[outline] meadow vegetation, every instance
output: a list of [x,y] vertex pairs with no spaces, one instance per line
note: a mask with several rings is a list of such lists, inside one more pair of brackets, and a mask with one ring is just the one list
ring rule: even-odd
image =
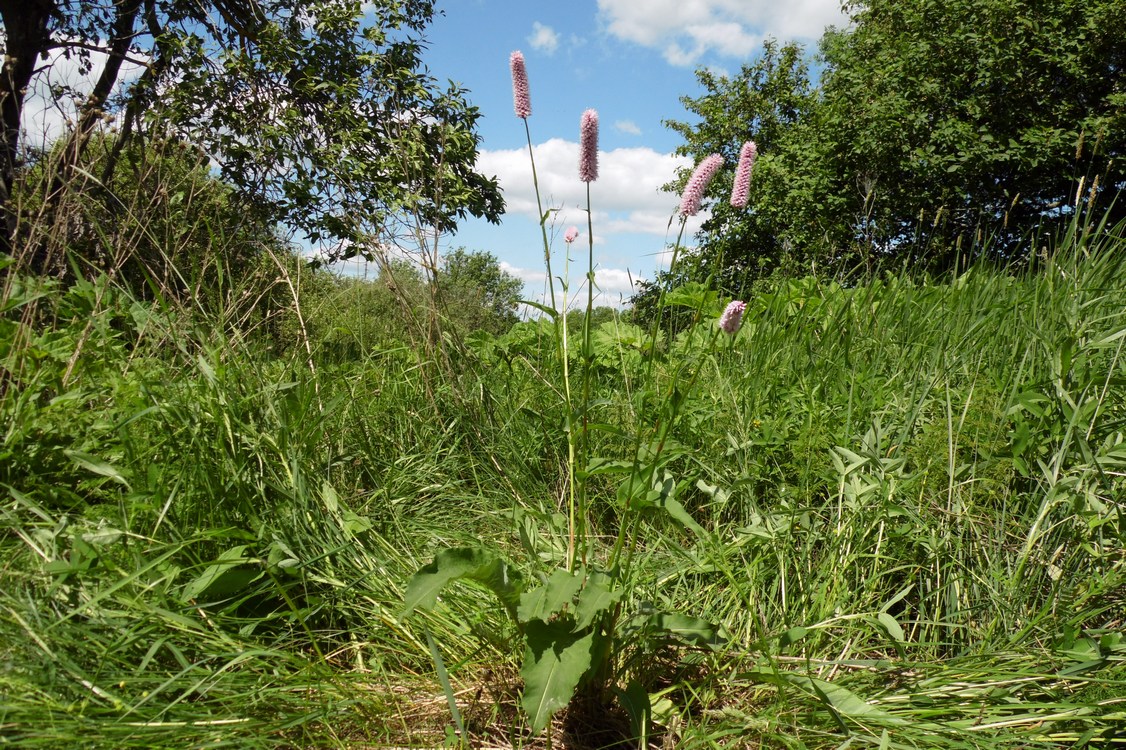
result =
[[[565,565],[567,555],[565,410],[560,403],[554,326],[549,319],[427,346],[377,332],[341,347],[333,337],[353,324],[351,283],[302,281],[304,331],[293,325],[230,327],[254,315],[216,315],[166,297],[142,300],[104,275],[64,285],[8,270],[3,299],[2,593],[0,599],[3,663],[0,720],[6,740],[24,747],[429,747],[457,736],[432,659],[437,651],[469,744],[537,746],[519,706],[517,628],[474,584],[451,584],[433,609],[401,619],[408,581],[443,549],[486,543],[526,576]],[[1109,747],[1126,736],[1126,556],[1126,443],[1124,439],[1126,295],[1122,228],[1077,223],[1025,269],[976,266],[953,277],[893,273],[858,286],[804,277],[780,281],[751,298],[739,335],[707,347],[719,301],[699,293],[710,315],[674,339],[653,339],[621,319],[594,328],[590,409],[611,429],[590,431],[590,456],[629,463],[636,434],[652,431],[655,392],[684,367],[698,375],[668,438],[661,476],[682,511],[646,513],[623,608],[635,624],[618,673],[649,696],[650,741],[676,747]],[[594,471],[586,480],[590,562],[604,559],[624,517],[619,475]],[[625,714],[599,722],[563,711],[550,730],[578,746],[600,746],[630,734]],[[657,638],[636,635],[655,612],[684,618]],[[295,318],[293,299],[273,315]]]
[[[468,214],[496,220],[503,206],[496,181],[474,172],[477,114],[456,86],[442,92],[420,69],[421,34],[433,4],[381,1],[374,29],[359,28],[359,5],[282,0],[249,10],[226,0],[65,5],[41,0],[33,8],[77,54],[105,31],[118,66],[140,21],[154,34],[149,68],[123,105],[118,130],[94,127],[109,94],[89,98],[73,132],[42,153],[16,147],[20,113],[6,108],[0,293],[0,744],[31,748],[543,748],[1108,748],[1126,745],[1126,229],[1117,200],[1121,91],[1091,82],[1107,111],[1076,127],[1004,142],[1009,156],[966,150],[961,127],[907,129],[905,137],[947,132],[920,173],[846,206],[857,162],[907,170],[895,141],[870,132],[843,151],[826,123],[881,125],[917,84],[946,103],[906,50],[879,60],[891,88],[863,101],[834,90],[899,19],[924,37],[929,19],[888,0],[870,0],[857,33],[830,32],[823,45],[840,76],[810,91],[796,49],[769,45],[741,88],[717,80],[699,130],[683,126],[687,154],[708,153],[686,187],[680,213],[714,210],[693,252],[677,237],[672,268],[625,310],[595,308],[592,226],[550,241],[551,206],[540,206],[551,297],[517,316],[518,283],[489,252],[439,251],[444,233]],[[965,192],[964,174],[1059,151],[1099,129],[1105,134],[1019,208],[1011,195]],[[331,272],[285,239],[278,222],[371,263],[370,279]],[[1080,18],[1100,45],[1119,6],[1099,1],[1046,18]],[[579,180],[597,180],[597,112],[583,112]],[[994,2],[951,6],[952,34],[1000,12]],[[278,129],[253,127],[261,113],[240,105],[249,91],[278,106]],[[523,57],[512,56],[516,115],[531,114]],[[191,70],[161,108],[140,116],[162,85]],[[50,42],[8,24],[12,3],[0,3],[15,46]],[[751,137],[761,137],[762,169],[750,183]],[[6,57],[1,99],[23,73]],[[719,155],[743,144],[733,178]],[[831,155],[845,172],[802,168]],[[1087,61],[1088,53],[1065,44],[1060,57]]]

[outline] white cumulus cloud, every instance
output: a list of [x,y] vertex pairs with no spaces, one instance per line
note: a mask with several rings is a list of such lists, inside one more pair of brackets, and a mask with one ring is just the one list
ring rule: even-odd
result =
[[812,40],[819,38],[827,25],[844,25],[848,19],[841,10],[839,0],[795,0],[785,3],[777,3],[770,0],[653,0],[643,3],[632,0],[598,0],[600,18],[610,34],[621,39],[661,50],[669,64],[684,66],[692,65],[708,51],[731,58],[749,58],[758,48],[763,38],[770,36],[783,40],[797,39]]
[[533,23],[533,32],[527,39],[530,45],[535,49],[550,55],[556,51],[559,45],[559,36],[555,30],[537,21]]
[[[591,184],[591,205],[596,244],[605,242],[608,235],[622,233],[641,233],[675,240],[675,224],[670,237],[670,221],[679,203],[678,196],[661,191],[661,187],[675,178],[678,168],[690,167],[690,159],[644,147],[599,151],[599,179]],[[555,227],[586,226],[586,184],[578,179],[579,144],[555,137],[534,147],[534,156],[544,210],[557,209],[551,220]],[[496,175],[504,193],[508,212],[523,215],[538,221],[539,216],[527,148],[504,150],[484,150],[478,155],[477,169],[487,175]],[[684,236],[691,236],[698,228],[701,217],[693,217]]]
[[[590,185],[596,268],[596,304],[618,306],[635,294],[634,284],[657,268],[667,267],[671,245],[678,237],[681,218],[677,212],[679,196],[662,191],[660,187],[673,180],[678,169],[690,166],[690,159],[644,147],[599,151],[599,179]],[[578,179],[579,143],[556,138],[534,145],[534,156],[544,211],[551,210],[548,229],[555,265],[563,248],[562,235],[568,227],[575,226],[581,234],[572,249],[572,260],[585,269],[587,243],[586,184]],[[480,151],[476,169],[489,176],[495,175],[504,192],[508,215],[520,215],[538,223],[539,217],[527,148]],[[502,262],[503,269],[524,281],[527,293],[540,300],[546,277],[543,267],[529,269]],[[652,238],[641,243],[651,249],[640,257],[628,251],[639,263],[623,258],[619,248],[637,241],[638,236]],[[680,241],[687,246],[707,215],[705,211],[688,221]],[[581,291],[572,288],[570,296],[585,298],[585,285]],[[528,241],[538,245],[538,231]]]

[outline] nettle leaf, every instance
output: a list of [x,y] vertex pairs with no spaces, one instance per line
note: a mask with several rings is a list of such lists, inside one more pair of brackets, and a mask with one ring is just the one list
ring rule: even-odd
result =
[[486,586],[496,594],[511,616],[516,620],[523,584],[522,576],[501,558],[484,549],[475,547],[464,547],[445,550],[439,553],[432,562],[419,570],[409,582],[404,598],[404,608],[400,616],[404,618],[420,607],[429,610],[436,604],[438,594],[450,581],[466,578]]
[[536,619],[527,624],[526,632],[527,646],[521,672],[524,682],[522,705],[530,720],[533,733],[538,733],[546,727],[554,713],[568,704],[580,682],[590,669],[595,641],[595,633],[577,634],[573,632],[573,623],[567,618],[549,624]]

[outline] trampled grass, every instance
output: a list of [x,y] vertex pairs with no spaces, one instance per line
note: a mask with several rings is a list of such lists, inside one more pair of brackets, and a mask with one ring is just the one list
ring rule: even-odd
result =
[[[893,274],[853,288],[807,278],[781,282],[750,300],[742,331],[712,352],[689,332],[650,355],[625,328],[599,331],[591,416],[590,456],[628,462],[632,437],[653,423],[653,388],[679,371],[697,378],[669,440],[666,470],[693,525],[655,514],[641,529],[627,614],[672,611],[718,626],[723,638],[706,644],[688,637],[632,652],[621,668],[646,686],[652,707],[652,745],[671,747],[1033,748],[1126,746],[1126,249],[1120,228],[1065,237],[1052,256],[1014,273],[980,266],[944,279]],[[513,627],[473,585],[452,585],[434,610],[399,619],[409,577],[443,548],[480,541],[519,560],[521,548],[559,566],[567,553],[565,420],[544,327],[527,322],[500,340],[478,337],[428,357],[401,346],[371,347],[354,359],[315,349],[312,369],[302,347],[289,356],[182,312],[136,302],[110,285],[33,286],[9,277],[0,328],[4,444],[0,445],[0,743],[31,747],[434,747],[450,740],[453,726],[427,638],[438,650],[472,747],[541,746],[519,717]],[[595,560],[605,560],[622,515],[616,475],[595,472],[586,481]],[[576,714],[555,719],[554,739],[578,748],[609,745],[618,719],[600,726]]]

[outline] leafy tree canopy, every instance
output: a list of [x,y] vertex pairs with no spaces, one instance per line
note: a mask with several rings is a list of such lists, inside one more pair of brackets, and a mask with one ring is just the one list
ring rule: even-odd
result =
[[517,308],[522,295],[523,281],[503,269],[494,254],[489,252],[470,252],[461,247],[446,254],[443,260],[442,288],[445,293],[449,317],[467,332],[482,330],[495,334],[503,333],[518,321]]
[[[362,252],[366,243],[393,238],[404,218],[446,231],[469,214],[497,221],[504,207],[496,181],[473,171],[479,139],[475,131],[478,113],[458,86],[440,87],[421,65],[422,33],[434,14],[434,0],[100,0],[0,0],[0,10],[7,32],[0,98],[4,140],[0,162],[6,223],[5,240],[10,242],[13,218],[9,199],[19,160],[18,144],[23,95],[37,64],[53,52],[90,61],[91,52],[103,53],[108,60],[92,91],[81,93],[78,120],[52,193],[60,192],[103,111],[120,109],[125,136],[141,133],[156,124],[207,152],[223,178],[274,221],[283,222],[315,241],[339,241],[345,255]],[[126,59],[144,65],[144,72],[132,86],[126,103],[116,105],[109,98]]]
[[[643,303],[663,286],[710,276],[733,294],[773,271],[811,273],[872,270],[888,260],[944,268],[960,256],[987,251],[1009,260],[1028,250],[1027,235],[1067,220],[1077,203],[1109,205],[1126,184],[1122,161],[1126,145],[1126,5],[1119,0],[1064,0],[1054,3],[1027,3],[1010,0],[860,0],[849,5],[851,28],[829,30],[821,40],[818,83],[813,85],[801,46],[767,41],[760,57],[729,78],[703,70],[696,73],[705,93],[681,100],[699,122],[666,122],[686,140],[677,152],[698,161],[710,153],[724,153],[729,169],[711,185],[712,212],[699,237],[699,251],[673,276],[667,275],[641,295]],[[747,139],[759,145],[748,210],[736,211],[726,204],[739,147]],[[1113,203],[1111,221],[1126,214],[1126,202]],[[687,174],[669,187],[680,190]]]

